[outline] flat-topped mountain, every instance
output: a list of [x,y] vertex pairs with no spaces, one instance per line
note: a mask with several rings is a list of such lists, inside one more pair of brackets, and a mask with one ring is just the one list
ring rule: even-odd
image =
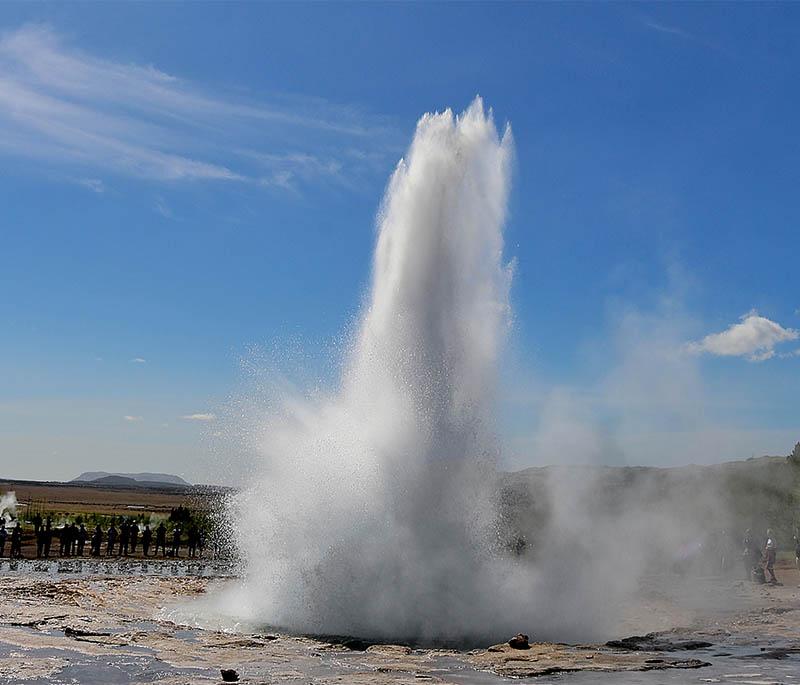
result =
[[110,485],[127,485],[133,487],[140,485],[152,486],[159,485],[191,487],[190,483],[178,476],[170,474],[145,472],[141,473],[112,473],[101,471],[94,472],[84,472],[70,482],[80,482]]

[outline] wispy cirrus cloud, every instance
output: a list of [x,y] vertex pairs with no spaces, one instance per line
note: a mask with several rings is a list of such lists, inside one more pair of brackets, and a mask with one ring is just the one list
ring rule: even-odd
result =
[[139,422],[143,421],[143,417],[141,416],[129,415],[125,415],[124,417],[123,415],[123,420],[127,422]]
[[679,27],[667,24],[645,17],[642,21],[643,26],[658,32],[675,35],[688,40],[697,40],[697,37],[691,33]]
[[640,19],[642,26],[649,30],[669,36],[673,36],[682,40],[695,43],[704,47],[730,56],[729,52],[717,43],[682,27],[659,20],[654,19],[649,16],[642,16]]
[[[72,48],[50,26],[28,25],[0,36],[0,152],[72,168],[92,174],[83,185],[96,192],[102,192],[101,172],[160,182],[206,181],[289,187],[294,183],[333,177],[358,165],[347,151],[353,148],[383,149],[392,130],[381,117],[365,115],[356,108],[332,104],[320,99],[274,96],[268,101],[249,101],[229,93],[213,92],[154,67],[116,62]],[[230,153],[242,149],[246,154]]]
[[[695,353],[707,353],[718,356],[733,356],[744,357],[753,362],[765,361],[776,356],[775,348],[779,343],[800,339],[800,331],[784,327],[768,318],[761,316],[754,310],[741,317],[740,323],[733,324],[723,331],[705,336],[702,340],[689,343],[686,349]],[[793,356],[794,352],[790,354],[781,356]]]
[[147,360],[141,357],[134,357],[129,360],[129,363],[138,364],[145,364]]
[[102,180],[98,179],[90,178],[86,178],[82,179],[78,179],[77,182],[78,184],[95,193],[100,194],[104,193],[106,189],[104,184]]
[[212,413],[193,413],[195,414],[184,415],[179,418],[186,421],[201,422],[210,422],[216,420],[216,415]]

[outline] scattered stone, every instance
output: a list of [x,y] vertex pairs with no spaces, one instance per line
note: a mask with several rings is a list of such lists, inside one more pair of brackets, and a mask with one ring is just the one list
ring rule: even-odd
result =
[[629,651],[656,651],[667,652],[693,650],[708,648],[713,646],[713,644],[705,641],[697,640],[692,640],[672,641],[663,637],[658,633],[650,633],[643,636],[634,636],[628,637],[618,640],[613,640],[606,643],[607,647]]
[[515,649],[526,650],[530,648],[529,639],[528,635],[520,633],[512,637],[508,642],[509,646]]
[[710,666],[712,664],[697,659],[675,660],[649,659],[645,661],[645,666],[640,670],[655,670],[678,669],[696,669]]
[[239,675],[236,670],[232,669],[221,669],[221,674],[223,682],[237,682],[239,679]]
[[349,649],[353,651],[366,651],[373,643],[361,639],[355,638],[349,638],[344,640],[340,643],[343,648]]
[[369,653],[374,653],[386,656],[406,656],[412,653],[412,649],[409,647],[404,645],[382,644],[375,644],[369,646],[365,651]]

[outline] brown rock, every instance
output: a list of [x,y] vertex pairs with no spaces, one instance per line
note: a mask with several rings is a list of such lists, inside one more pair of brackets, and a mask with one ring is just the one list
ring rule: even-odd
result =
[[526,650],[530,648],[529,639],[528,635],[520,633],[512,637],[508,642],[509,646],[515,649]]

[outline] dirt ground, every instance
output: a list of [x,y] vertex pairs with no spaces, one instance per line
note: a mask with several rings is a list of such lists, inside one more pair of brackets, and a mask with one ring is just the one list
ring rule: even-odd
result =
[[[324,640],[265,631],[232,633],[173,623],[170,607],[192,602],[225,581],[194,577],[102,576],[66,577],[13,573],[0,574],[0,681],[11,683],[194,683],[220,683],[220,668],[234,668],[245,683],[348,683],[403,684],[424,682],[474,684],[508,682],[506,678],[564,677],[580,682],[628,683],[701,682],[798,682],[800,673],[800,623],[800,575],[793,568],[779,568],[780,586],[763,586],[733,579],[706,578],[676,579],[653,578],[643,581],[640,599],[626,607],[618,636],[637,635],[646,637],[616,645],[571,645],[536,642],[534,626],[529,649],[514,649],[505,643],[467,651]],[[750,661],[733,661],[740,646],[755,652]],[[595,680],[610,673],[615,680]]]

